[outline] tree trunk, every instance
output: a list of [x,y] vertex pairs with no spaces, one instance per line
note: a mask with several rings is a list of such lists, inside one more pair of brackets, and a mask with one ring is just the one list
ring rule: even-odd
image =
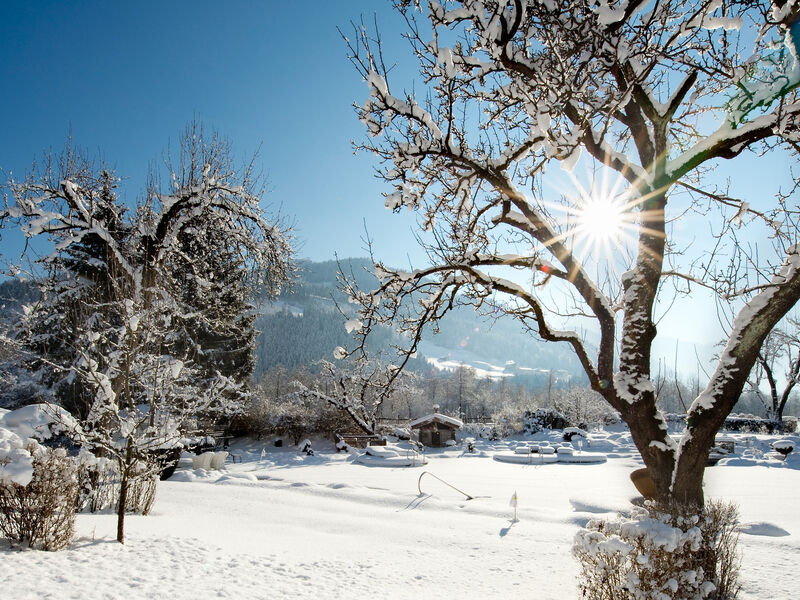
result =
[[704,494],[703,485],[704,473],[712,444],[697,444],[692,447],[684,446],[679,458],[679,463],[670,495],[667,499],[676,501],[680,504],[700,507],[704,506]]
[[129,484],[129,475],[132,458],[132,442],[130,436],[127,443],[124,464],[120,464],[120,490],[117,511],[117,541],[124,545],[124,525],[127,506],[127,499]]

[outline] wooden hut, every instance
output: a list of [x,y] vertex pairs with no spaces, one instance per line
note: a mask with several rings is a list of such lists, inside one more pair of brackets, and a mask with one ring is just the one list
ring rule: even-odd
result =
[[448,441],[455,441],[456,437],[456,431],[463,426],[463,422],[455,418],[438,413],[438,406],[434,406],[434,412],[410,422],[410,429],[417,432],[419,442],[425,446],[434,447],[441,447],[446,446]]

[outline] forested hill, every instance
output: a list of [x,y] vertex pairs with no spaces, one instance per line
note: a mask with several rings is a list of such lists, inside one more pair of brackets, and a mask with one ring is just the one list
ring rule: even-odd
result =
[[38,299],[40,294],[39,290],[30,280],[8,279],[0,283],[0,320],[14,319],[21,313],[23,305],[32,303]]
[[[257,339],[257,356],[254,376],[258,377],[273,366],[281,365],[290,370],[323,359],[332,359],[334,347],[352,345],[352,339],[345,329],[343,318],[336,307],[336,303],[345,310],[349,307],[346,297],[337,289],[338,262],[334,261],[316,262],[302,261],[299,279],[294,287],[274,301],[263,303],[258,309],[263,313],[256,319],[256,328],[260,332]],[[367,270],[372,266],[368,259],[349,259],[341,263],[348,275],[353,275],[366,288],[371,288],[376,280]],[[373,342],[376,346],[385,345],[391,342],[392,334],[388,330],[382,332]]]
[[[343,318],[336,309],[336,302],[345,311],[351,307],[337,286],[338,265],[336,261],[303,262],[301,276],[294,289],[280,296],[276,301],[262,305],[263,314],[257,319],[258,338],[256,376],[278,364],[290,369],[324,358],[331,359],[334,347],[348,345],[352,338],[345,330]],[[504,319],[494,322],[481,318],[472,310],[463,308],[450,313],[442,323],[440,334],[428,334],[422,349],[425,359],[435,359],[439,364],[461,362],[485,371],[502,369],[533,385],[544,385],[550,377],[551,370],[562,383],[565,379],[582,379],[578,363],[566,345],[542,342],[522,332],[517,323]],[[377,281],[371,273],[371,261],[360,258],[341,261],[346,273],[355,277],[363,289],[372,289]],[[373,343],[377,347],[391,343],[394,334],[386,329]],[[421,360],[414,366],[418,369],[427,368],[426,363]]]
[[[323,358],[332,359],[334,347],[351,345],[352,338],[345,330],[343,318],[336,308],[336,302],[344,311],[352,308],[338,288],[337,277],[339,266],[336,261],[315,262],[303,261],[297,284],[274,301],[261,303],[258,309],[262,314],[257,318],[256,365],[254,374],[256,378],[271,368],[280,365],[289,370],[313,363]],[[502,372],[513,374],[516,382],[537,387],[547,385],[552,376],[558,382],[583,381],[579,365],[566,344],[545,343],[523,333],[516,322],[504,318],[493,323],[481,318],[470,309],[460,308],[451,313],[442,321],[440,334],[429,334],[422,345],[420,358],[413,362],[412,369],[430,371],[432,359],[440,368],[462,363],[479,369],[479,373]],[[8,280],[0,284],[1,319],[15,319],[23,304],[34,302],[39,293],[34,285],[17,280]],[[371,271],[372,265],[368,259],[346,259],[341,263],[348,277],[355,277],[363,289],[372,289],[377,282]],[[371,341],[373,349],[401,341],[393,331],[387,329],[376,332]]]

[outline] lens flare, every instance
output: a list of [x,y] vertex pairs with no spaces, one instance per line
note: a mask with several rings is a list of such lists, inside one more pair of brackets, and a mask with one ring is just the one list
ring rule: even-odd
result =
[[616,199],[604,196],[589,197],[577,211],[577,223],[575,235],[586,237],[592,243],[599,243],[614,242],[619,236],[625,222],[624,203]]

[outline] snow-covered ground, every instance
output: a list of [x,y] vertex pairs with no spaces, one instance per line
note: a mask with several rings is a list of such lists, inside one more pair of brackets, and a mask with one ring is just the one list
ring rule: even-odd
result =
[[[466,454],[461,447],[427,451],[428,464],[414,468],[385,468],[354,463],[351,456],[323,451],[309,457],[292,448],[276,448],[249,440],[238,440],[231,450],[244,460],[219,471],[179,470],[171,480],[160,484],[153,514],[127,518],[127,544],[114,543],[116,519],[112,514],[78,516],[78,538],[70,549],[55,553],[14,550],[0,540],[0,598],[71,598],[180,599],[213,598],[406,598],[413,597],[579,599],[576,583],[578,567],[571,555],[572,536],[588,519],[625,509],[637,494],[627,475],[641,464],[626,432],[593,432],[591,450],[607,453],[607,463],[594,465],[557,464],[523,465],[496,462],[490,455],[513,448],[514,442],[477,441],[477,454]],[[760,437],[742,459],[744,443],[738,445],[736,458],[706,471],[707,496],[728,498],[739,503],[743,525],[741,538],[743,599],[791,598],[797,589],[795,575],[800,558],[799,463],[791,457],[785,464],[766,455],[770,438]],[[469,500],[430,475],[419,478],[426,470],[476,498]],[[512,523],[511,496],[518,495],[518,523]],[[551,443],[561,441],[554,432]]]

